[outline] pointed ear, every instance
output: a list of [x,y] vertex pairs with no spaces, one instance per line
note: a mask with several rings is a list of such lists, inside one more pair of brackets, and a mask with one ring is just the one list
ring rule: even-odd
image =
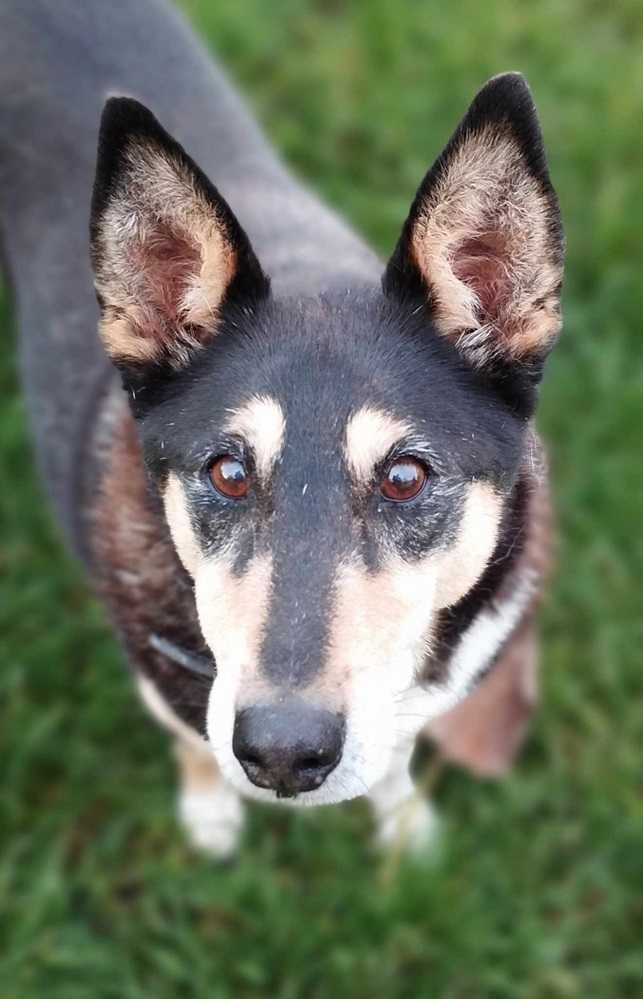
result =
[[140,368],[153,363],[179,368],[187,363],[192,354],[215,336],[222,306],[232,299],[251,304],[268,293],[269,286],[247,238],[225,201],[178,143],[173,140],[144,106],[129,98],[111,98],[107,103],[102,116],[91,217],[91,257],[101,312],[100,331],[109,355],[122,368]]
[[557,199],[548,175],[540,129],[530,91],[521,74],[512,73],[492,78],[478,94],[446,148],[423,181],[384,277],[384,290],[391,295],[423,296],[437,330],[460,350],[470,363],[482,368],[496,361],[525,363],[536,375],[559,332],[564,243]]

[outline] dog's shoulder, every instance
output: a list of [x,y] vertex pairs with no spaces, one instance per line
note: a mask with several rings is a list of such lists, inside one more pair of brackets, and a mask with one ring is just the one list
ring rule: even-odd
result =
[[111,446],[105,455],[105,463],[94,503],[88,513],[90,543],[95,584],[108,609],[132,668],[153,681],[160,695],[170,702],[181,719],[199,732],[204,732],[207,695],[203,689],[206,679],[187,672],[154,647],[150,639],[160,631],[165,639],[194,652],[208,654],[199,629],[192,584],[177,555],[158,501],[148,480],[134,419],[125,404],[113,421]]

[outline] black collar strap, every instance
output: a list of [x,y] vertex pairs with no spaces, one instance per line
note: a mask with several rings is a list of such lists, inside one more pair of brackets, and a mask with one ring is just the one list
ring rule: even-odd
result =
[[193,653],[156,634],[152,633],[149,638],[149,645],[159,653],[190,672],[212,679],[216,676],[216,667],[213,659],[206,656]]

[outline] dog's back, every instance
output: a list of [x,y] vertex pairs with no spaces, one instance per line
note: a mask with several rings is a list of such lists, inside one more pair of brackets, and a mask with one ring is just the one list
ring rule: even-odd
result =
[[98,122],[106,97],[111,93],[132,95],[153,106],[164,122],[216,180],[220,191],[235,207],[274,282],[285,294],[306,294],[337,282],[354,285],[378,275],[377,259],[347,227],[288,174],[233,89],[179,15],[161,0],[116,0],[112,3],[34,0],[5,0],[0,9],[0,221],[5,265],[15,296],[21,334],[22,372],[41,471],[69,540],[77,551],[86,555],[82,514],[95,475],[92,460],[102,452],[91,437],[115,379],[96,331],[98,315],[88,257],[89,206],[95,165]]

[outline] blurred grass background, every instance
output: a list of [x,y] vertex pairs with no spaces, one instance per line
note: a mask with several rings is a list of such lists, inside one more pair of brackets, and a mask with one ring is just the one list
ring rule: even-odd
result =
[[506,781],[480,784],[451,768],[440,772],[434,791],[446,823],[442,853],[432,861],[399,863],[377,857],[369,843],[369,815],[361,803],[304,815],[254,808],[238,864],[221,869],[189,852],[173,817],[173,768],[166,740],[142,714],[100,610],[60,547],[34,477],[17,381],[8,306],[3,311],[1,361],[0,619],[2,791],[0,797],[0,996],[5,999],[133,999],[256,997],[553,997],[643,996],[643,781],[642,639],[643,357],[640,322],[643,311],[643,8],[638,1],[546,0],[537,4],[500,0],[452,3],[316,0],[185,0],[184,7],[246,92],[272,137],[294,166],[386,254],[392,246],[416,186],[481,82],[499,70],[521,69],[535,88],[569,239],[565,334],[546,376],[540,425],[550,444],[561,534],[559,570],[543,618],[542,706],[520,764]]

